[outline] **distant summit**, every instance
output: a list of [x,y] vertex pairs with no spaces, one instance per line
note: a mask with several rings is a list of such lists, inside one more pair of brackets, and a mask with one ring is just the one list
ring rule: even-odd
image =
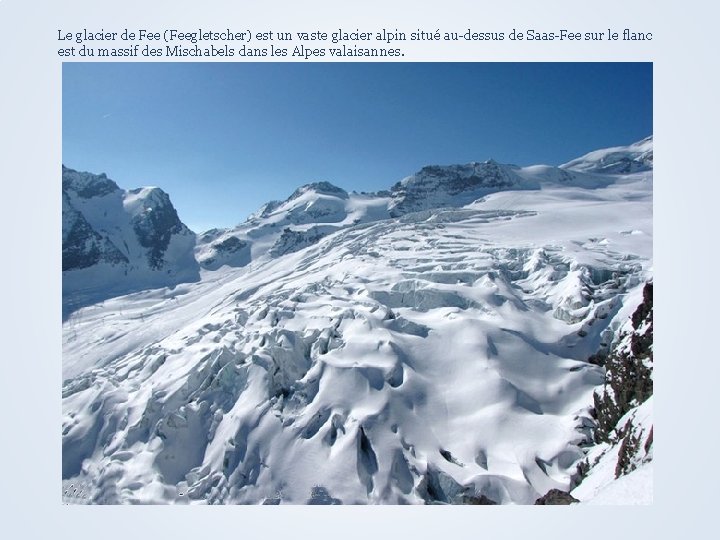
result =
[[502,165],[493,160],[482,162],[473,162],[463,165],[437,166],[436,165],[423,167],[420,171],[406,178],[394,185],[391,191],[393,200],[390,206],[391,215],[396,216],[410,212],[445,206],[461,206],[489,193],[514,189],[539,189],[539,183],[521,177],[515,172],[516,166]]
[[348,194],[345,190],[326,181],[319,182],[311,183],[302,186],[295,191],[288,199],[289,200],[295,199],[308,192],[314,192],[320,194],[330,195],[346,199],[348,198]]
[[63,192],[73,192],[79,197],[87,199],[94,197],[100,197],[119,190],[118,185],[113,181],[107,178],[104,172],[96,175],[86,172],[81,172],[68,168],[64,164],[62,167],[62,184]]
[[388,190],[375,193],[348,192],[325,182],[304,185],[283,201],[270,203],[239,226],[193,234],[181,223],[167,195],[155,187],[124,191],[103,176],[64,170],[64,300],[87,302],[63,323],[62,486],[66,494],[79,485],[93,504],[508,504],[652,501],[652,314],[653,214],[652,169],[624,174],[651,164],[652,140],[634,145],[598,152],[576,161],[578,168],[503,165],[494,161],[425,167]]
[[[278,257],[313,245],[332,233],[351,226],[395,218],[418,212],[464,207],[498,192],[540,190],[557,185],[596,189],[613,184],[619,175],[652,170],[653,138],[649,137],[630,145],[594,151],[560,166],[536,165],[525,167],[499,163],[492,159],[464,164],[430,165],[396,183],[390,190],[373,193],[351,193],[327,181],[308,183],[298,188],[284,201],[269,201],[236,228],[210,230],[197,237],[181,221],[167,194],[159,188],[141,188],[125,191],[105,175],[76,171],[63,166],[63,270],[67,272],[64,289],[71,293],[93,287],[135,282],[137,286],[160,286],[197,278],[199,267],[214,271],[224,266],[242,267],[263,256]],[[105,269],[88,280],[77,271],[101,266]]]
[[628,174],[653,170],[653,137],[650,136],[642,140],[627,146],[619,146],[594,151],[560,166],[564,169],[590,173],[617,174]]
[[66,308],[83,304],[87,301],[96,301],[110,294],[173,284],[198,279],[198,266],[193,254],[196,235],[181,222],[167,193],[157,187],[141,188],[128,191],[122,189],[105,175],[78,171],[62,166],[63,229],[62,234],[63,262],[63,292]]

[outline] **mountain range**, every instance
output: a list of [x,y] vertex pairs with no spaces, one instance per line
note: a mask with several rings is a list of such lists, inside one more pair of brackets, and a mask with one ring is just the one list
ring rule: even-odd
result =
[[652,143],[652,136],[632,145],[595,151],[558,167],[542,165],[522,167],[489,161],[447,166],[428,166],[378,193],[351,193],[326,181],[305,184],[283,201],[270,201],[237,227],[194,234],[182,223],[167,194],[159,188],[122,189],[105,176],[63,168],[63,495],[66,500],[91,503],[524,504],[581,501],[649,502],[652,493]]

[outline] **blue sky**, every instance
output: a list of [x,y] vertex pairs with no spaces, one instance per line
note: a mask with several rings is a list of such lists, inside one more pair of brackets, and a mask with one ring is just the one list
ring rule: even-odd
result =
[[195,231],[236,225],[268,200],[286,198],[297,186],[325,179],[350,191],[373,191],[386,188],[425,165],[463,163],[488,159],[521,165],[559,164],[595,149],[634,142],[652,133],[652,64],[632,63],[63,63],[63,163],[72,168],[98,173],[103,171],[125,189],[154,184],[168,192],[182,220]]

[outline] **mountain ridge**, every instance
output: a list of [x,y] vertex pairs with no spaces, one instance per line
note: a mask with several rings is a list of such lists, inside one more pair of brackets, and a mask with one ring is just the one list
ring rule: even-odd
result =
[[265,255],[278,256],[314,243],[345,227],[386,219],[399,218],[409,213],[461,207],[498,192],[525,190],[541,190],[543,186],[563,185],[594,189],[610,185],[628,171],[645,172],[652,170],[652,140],[651,136],[630,145],[594,151],[558,167],[543,165],[523,167],[501,164],[492,159],[460,165],[428,165],[393,185],[389,190],[363,194],[351,193],[326,181],[312,182],[299,187],[285,201],[270,201],[237,226],[225,229],[212,229],[201,234],[193,233],[182,223],[169,197],[162,189],[148,187],[124,190],[106,175],[75,171],[63,165],[63,315],[67,315],[79,307],[117,295],[152,287],[171,286],[200,279],[200,269],[213,271],[225,266],[242,267]]
[[[616,174],[575,172],[544,166],[513,168],[512,181],[537,181],[541,188],[489,191],[480,166],[466,185],[451,170],[441,198],[430,202],[418,196],[400,217],[390,217],[391,192],[369,195],[307,188],[229,230],[212,230],[198,236],[194,254],[200,265],[198,280],[137,290],[77,309],[63,323],[63,486],[82,486],[90,503],[243,504],[531,504],[547,493],[572,492],[582,502],[597,490],[577,490],[580,465],[597,454],[595,396],[606,380],[606,369],[591,359],[600,352],[607,356],[625,345],[627,325],[642,302],[644,283],[652,278],[652,170]],[[605,483],[604,468],[587,476]],[[645,459],[626,450],[624,462]],[[647,407],[635,415],[647,426]],[[435,182],[432,169],[420,183]]]
[[194,258],[195,235],[180,220],[167,194],[161,188],[153,187],[123,190],[103,173],[98,175],[82,172],[62,166],[63,311],[65,316],[78,307],[120,294],[155,286],[164,286],[197,279],[199,267]]

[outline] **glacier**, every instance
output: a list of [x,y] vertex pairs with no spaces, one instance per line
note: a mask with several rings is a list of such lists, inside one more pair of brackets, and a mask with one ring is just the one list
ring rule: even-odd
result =
[[[73,501],[70,485],[89,503],[251,504],[530,504],[552,489],[582,494],[599,492],[601,485],[578,491],[578,466],[596,451],[593,394],[605,381],[605,369],[588,359],[618,346],[645,283],[653,278],[652,137],[633,145],[594,152],[559,167],[504,165],[493,161],[426,167],[381,193],[352,193],[326,182],[307,183],[284,201],[271,201],[237,227],[194,234],[181,223],[166,194],[156,188],[125,191],[104,176],[63,169],[63,308],[62,469],[64,498]],[[159,207],[165,218],[150,219]],[[648,474],[646,464],[635,476]]]

